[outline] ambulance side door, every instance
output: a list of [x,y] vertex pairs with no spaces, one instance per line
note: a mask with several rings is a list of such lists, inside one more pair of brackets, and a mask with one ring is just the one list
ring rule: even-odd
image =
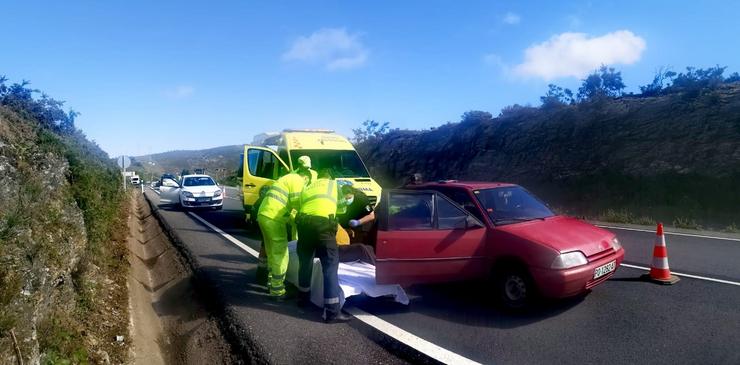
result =
[[271,184],[280,177],[288,173],[289,169],[286,165],[274,150],[268,148],[255,146],[246,146],[243,161],[244,165],[243,184],[242,188],[244,197],[244,206],[252,206],[258,199],[262,188]]

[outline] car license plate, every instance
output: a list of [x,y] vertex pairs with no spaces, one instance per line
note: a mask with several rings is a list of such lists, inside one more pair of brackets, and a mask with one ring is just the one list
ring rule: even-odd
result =
[[211,198],[207,197],[200,197],[195,199],[197,200],[195,201],[200,202],[210,202]]
[[614,271],[616,267],[616,261],[612,261],[595,269],[593,279],[596,279]]

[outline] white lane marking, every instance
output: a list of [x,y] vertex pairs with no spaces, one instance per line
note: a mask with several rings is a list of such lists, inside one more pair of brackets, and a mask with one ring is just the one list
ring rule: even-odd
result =
[[196,214],[192,212],[187,212],[192,216],[213,230],[221,235],[229,241],[256,258],[259,256],[259,252],[255,250],[238,240],[232,236],[226,233],[217,227],[208,222]]
[[[736,238],[721,237],[702,235],[692,234],[673,232],[664,231],[664,234],[669,235],[687,236],[690,237],[703,238],[721,240],[735,241],[740,242],[740,239]],[[597,227],[614,229],[643,232],[651,233],[655,234],[656,232],[652,230],[640,229],[633,228],[621,227],[602,225],[596,225]]]
[[[740,282],[736,282],[725,280],[695,275],[681,273],[672,271],[671,274],[678,276],[691,278],[695,279],[708,281],[731,285],[740,286]],[[648,271],[651,269],[646,267],[628,264],[622,263],[621,266]]]
[[432,358],[445,364],[481,364],[452,352],[402,329],[382,319],[357,308],[345,308],[345,310],[361,321],[385,334],[390,336],[402,343]]
[[[345,310],[361,321],[381,332],[397,340],[434,359],[446,364],[468,364],[470,365],[481,364],[434,344],[358,308],[345,308]],[[258,258],[259,253],[250,247],[205,220],[193,212],[187,212],[213,230],[218,233],[237,246],[256,258]]]

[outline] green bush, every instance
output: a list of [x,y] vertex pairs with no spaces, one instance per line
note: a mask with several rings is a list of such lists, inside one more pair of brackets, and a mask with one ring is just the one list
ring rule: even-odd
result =
[[673,226],[677,228],[693,229],[698,230],[702,228],[702,226],[701,225],[697,223],[695,219],[693,219],[682,217],[678,217],[673,220]]

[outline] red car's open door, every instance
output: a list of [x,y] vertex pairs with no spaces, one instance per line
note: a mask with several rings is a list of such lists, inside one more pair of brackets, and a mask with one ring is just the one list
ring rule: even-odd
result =
[[459,206],[440,193],[432,191],[407,190],[384,191],[378,211],[378,228],[376,244],[376,283],[381,284],[398,284],[405,285],[462,280],[486,275],[489,266],[485,254],[486,227],[482,223]]

